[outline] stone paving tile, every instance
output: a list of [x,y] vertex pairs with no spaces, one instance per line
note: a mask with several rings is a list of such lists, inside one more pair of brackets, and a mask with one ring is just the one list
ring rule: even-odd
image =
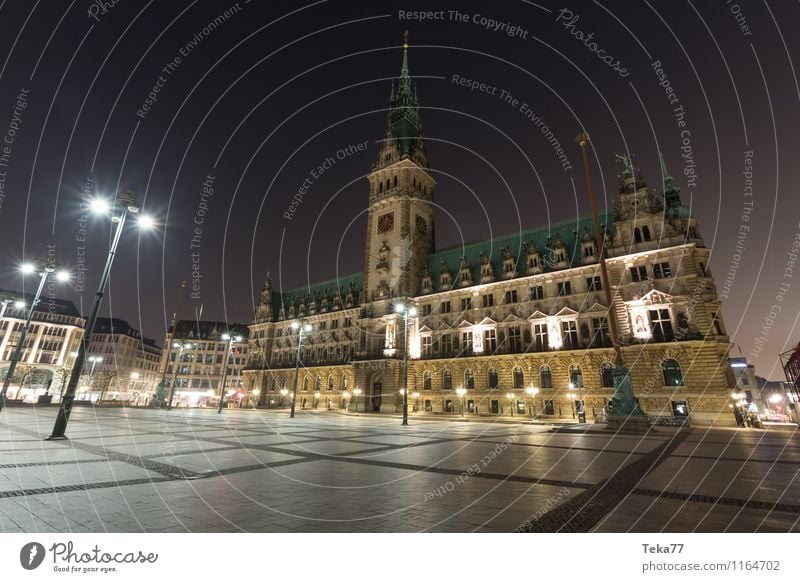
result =
[[762,463],[754,463],[739,461],[696,459],[691,458],[669,458],[640,483],[641,488],[655,488],[682,493],[694,493],[702,495],[731,497],[774,502],[782,495],[781,502],[800,505],[800,466],[777,464],[771,467]]
[[730,506],[701,503],[683,502],[667,499],[660,499],[656,504],[652,497],[632,495],[614,509],[594,531],[603,532],[690,532],[709,533],[726,531],[743,533],[752,532],[800,532],[800,522],[797,514],[743,508],[732,511]]
[[[796,479],[800,439],[791,431],[661,430],[644,436],[611,434],[593,429],[584,433],[549,432],[550,426],[491,422],[425,421],[411,417],[411,425],[402,428],[397,417],[302,412],[292,420],[285,411],[223,411],[174,409],[171,413],[146,410],[76,409],[70,423],[70,441],[45,442],[40,439],[51,429],[55,411],[19,408],[0,414],[0,439],[13,440],[22,450],[0,452],[0,531],[359,531],[461,531],[509,532],[538,515],[554,516],[595,487],[596,502],[581,521],[599,530],[623,531],[627,528],[669,527],[679,532],[694,527],[699,531],[789,531],[800,516]],[[481,467],[481,474],[464,479],[461,471],[478,463],[512,434],[518,440]],[[790,483],[787,496],[779,499],[780,490]],[[655,462],[648,457],[654,451],[660,455]]]
[[173,456],[154,457],[155,460],[200,473],[227,469],[234,467],[262,464],[301,458],[294,455],[262,450],[248,449],[231,449],[207,453],[198,453]]

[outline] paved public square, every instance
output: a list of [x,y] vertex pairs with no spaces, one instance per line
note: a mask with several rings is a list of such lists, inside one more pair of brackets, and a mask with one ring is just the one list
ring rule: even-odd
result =
[[800,531],[800,438],[794,428],[762,430],[661,428],[646,435],[613,435],[593,426],[587,432],[575,432],[568,426],[490,421],[411,418],[410,426],[402,427],[398,417],[300,411],[295,419],[280,411],[176,409],[171,411],[136,409],[75,407],[65,441],[45,441],[57,412],[55,407],[7,407],[0,415],[0,532],[465,532],[558,531],[777,532]]

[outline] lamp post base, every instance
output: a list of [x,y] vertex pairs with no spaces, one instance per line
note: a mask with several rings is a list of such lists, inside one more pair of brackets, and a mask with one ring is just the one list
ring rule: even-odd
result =
[[46,441],[52,441],[69,440],[68,437],[64,436],[52,436],[52,435],[45,438]]

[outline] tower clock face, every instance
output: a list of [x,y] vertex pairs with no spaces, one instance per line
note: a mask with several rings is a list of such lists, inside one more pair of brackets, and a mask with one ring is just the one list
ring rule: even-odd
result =
[[392,230],[394,225],[394,212],[389,212],[391,213],[386,213],[378,217],[378,233],[384,233],[388,232]]

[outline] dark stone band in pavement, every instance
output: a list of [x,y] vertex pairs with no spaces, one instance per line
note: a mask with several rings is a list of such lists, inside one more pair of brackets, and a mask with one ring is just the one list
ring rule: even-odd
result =
[[777,511],[791,513],[800,514],[800,505],[795,504],[777,503],[773,503],[755,500],[695,494],[661,491],[649,489],[636,488],[632,492],[633,494],[654,497],[694,502],[727,505],[771,511]]
[[120,487],[130,485],[137,485],[151,483],[158,483],[173,480],[169,478],[140,478],[118,481],[111,481],[79,484],[37,488],[24,489],[8,491],[0,491],[0,498],[25,497],[35,495],[51,494],[76,491],[116,487]]
[[692,429],[681,429],[671,438],[634,462],[618,471],[609,478],[592,486],[576,497],[556,507],[538,518],[524,523],[514,531],[519,532],[554,533],[560,532],[569,533],[582,533],[590,531],[596,524],[628,496],[638,485],[643,477],[653,470],[671,454],[684,440],[690,433]]

